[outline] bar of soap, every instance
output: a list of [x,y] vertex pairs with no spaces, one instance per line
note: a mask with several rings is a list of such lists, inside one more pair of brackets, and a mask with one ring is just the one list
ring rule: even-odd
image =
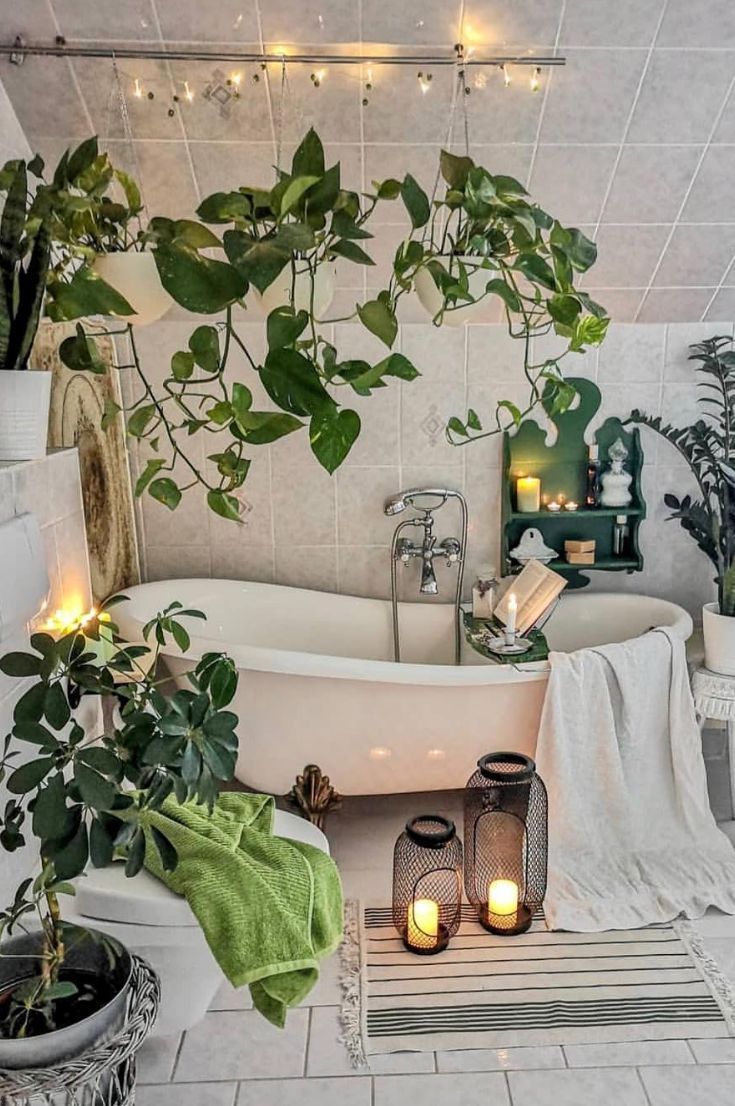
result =
[[570,553],[595,553],[596,541],[592,539],[590,540],[566,540],[564,544],[565,552]]
[[593,564],[595,560],[595,553],[593,549],[592,551],[580,552],[566,552],[566,561],[570,564]]

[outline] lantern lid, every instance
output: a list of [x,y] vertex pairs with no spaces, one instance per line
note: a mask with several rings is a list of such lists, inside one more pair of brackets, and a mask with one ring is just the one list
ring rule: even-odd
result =
[[532,758],[516,752],[498,752],[485,755],[478,762],[478,767],[485,778],[501,782],[515,782],[528,779],[536,773],[536,765]]
[[441,848],[456,836],[455,824],[451,820],[439,815],[429,814],[417,816],[408,821],[405,828],[407,836],[415,843],[428,848]]

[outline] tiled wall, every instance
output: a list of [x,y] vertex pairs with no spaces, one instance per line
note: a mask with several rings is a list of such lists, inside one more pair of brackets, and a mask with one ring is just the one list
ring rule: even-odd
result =
[[[518,347],[499,326],[436,329],[427,324],[403,324],[399,338],[400,348],[420,369],[423,376],[409,384],[392,384],[367,400],[355,399],[364,424],[361,438],[338,473],[330,478],[311,457],[305,432],[253,452],[254,462],[244,490],[246,520],[240,528],[209,514],[199,494],[191,493],[173,514],[148,499],[139,507],[144,568],[149,579],[193,575],[256,579],[367,596],[389,595],[388,546],[395,522],[382,515],[384,498],[400,489],[420,485],[442,485],[464,491],[471,511],[468,576],[487,560],[498,563],[500,444],[496,439],[455,448],[446,443],[443,427],[448,417],[472,406],[482,415],[490,412],[497,397],[520,398]],[[689,343],[716,333],[732,333],[732,324],[614,325],[601,351],[568,358],[568,372],[595,378],[603,392],[602,415],[627,415],[634,406],[679,422],[693,417],[695,409],[694,369],[687,360]],[[664,492],[689,489],[687,474],[673,452],[644,429],[644,489],[649,511],[641,533],[646,568],[641,575],[593,574],[593,587],[612,590],[623,588],[673,598],[697,615],[702,602],[710,599],[712,574],[707,560],[675,522],[665,522]],[[142,356],[154,375],[167,364],[173,350],[186,343],[190,324],[166,322],[138,332]],[[342,356],[379,353],[378,348],[360,326],[336,325],[334,338]],[[398,569],[404,596],[417,598],[416,568]],[[458,532],[456,517],[448,507],[439,516],[438,537]],[[262,345],[262,326],[247,324],[241,329],[256,353]],[[443,599],[450,593],[454,570],[439,569]],[[253,382],[244,363],[233,363],[252,388]],[[535,360],[550,344],[539,339]]]
[[[45,607],[31,624],[0,644],[1,654],[28,647],[28,634],[43,624],[49,614],[61,607],[87,610],[90,604],[89,573],[77,450],[61,450],[37,461],[0,465],[0,523],[27,511],[36,515],[42,528],[48,572],[51,588]],[[12,855],[0,854],[0,904],[4,906],[6,893],[27,869],[35,856],[29,847]],[[12,728],[13,707],[30,682],[0,675],[0,734],[3,738]],[[0,786],[0,808],[4,806],[7,797]]]
[[0,83],[0,166],[12,158],[25,157],[31,151],[17,117],[2,83]]

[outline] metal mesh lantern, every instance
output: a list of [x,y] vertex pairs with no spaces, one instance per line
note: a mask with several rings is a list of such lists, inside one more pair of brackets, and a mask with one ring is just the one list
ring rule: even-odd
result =
[[532,759],[517,753],[500,752],[481,757],[477,769],[467,782],[464,798],[465,844],[465,888],[468,899],[478,910],[479,919],[485,928],[496,934],[510,935],[524,932],[530,926],[534,912],[542,905],[546,889],[547,869],[547,793]]
[[462,847],[453,822],[439,815],[422,815],[410,820],[395,844],[393,878],[393,921],[407,948],[417,954],[432,955],[446,948],[450,938],[455,934],[460,924],[462,893]]

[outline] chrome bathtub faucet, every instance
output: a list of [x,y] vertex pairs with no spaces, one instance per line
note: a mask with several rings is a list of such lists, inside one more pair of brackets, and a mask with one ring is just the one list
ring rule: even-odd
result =
[[[421,573],[420,594],[437,595],[439,590],[434,567],[435,557],[444,558],[447,566],[457,565],[459,569],[455,594],[455,663],[459,664],[461,641],[461,634],[459,605],[461,597],[467,536],[467,504],[461,493],[447,489],[426,488],[407,490],[389,498],[384,505],[384,513],[390,517],[401,513],[409,507],[419,514],[400,523],[394,532],[391,550],[391,584],[393,619],[394,659],[400,662],[400,649],[396,578],[396,566],[398,562],[406,566],[414,559],[421,559]],[[449,537],[438,542],[433,532],[434,524],[433,513],[445,504],[450,497],[459,500],[462,514],[462,538]],[[407,527],[423,528],[423,540],[419,543],[399,535]],[[437,501],[426,505],[418,501],[427,498]]]

